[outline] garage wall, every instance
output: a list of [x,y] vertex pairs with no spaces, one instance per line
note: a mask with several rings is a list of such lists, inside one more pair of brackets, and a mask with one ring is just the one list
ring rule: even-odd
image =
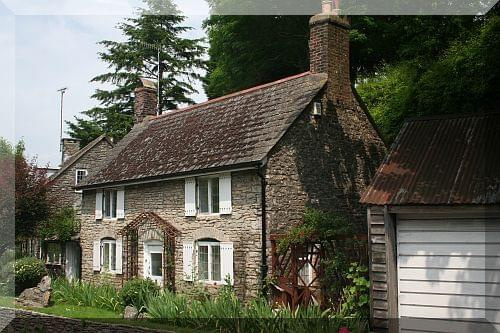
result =
[[[500,229],[492,224],[500,225],[500,212],[499,207],[415,207],[389,207],[385,215],[383,206],[370,206],[368,210],[368,223],[370,254],[369,261],[370,265],[369,269],[371,284],[371,328],[375,331],[396,331],[410,325],[416,325],[422,329],[426,324],[429,329],[443,325],[430,318],[427,322],[408,320],[404,323],[390,319],[399,317],[399,298],[402,297],[402,302],[409,305],[402,311],[409,311],[415,316],[418,309],[409,304],[418,303],[423,297],[426,302],[463,302],[465,307],[479,300],[470,298],[474,291],[494,296],[483,300],[485,307],[491,307],[494,311],[485,311],[486,319],[495,320],[500,310],[500,285],[490,284],[480,287],[473,283],[458,285],[454,282],[438,282],[432,285],[422,274],[422,265],[435,265],[437,270],[431,271],[445,278],[460,274],[467,279],[500,280]],[[415,281],[405,281],[400,285],[404,295],[399,294],[398,253],[392,253],[390,249],[396,247],[398,239],[395,234],[398,230],[403,244],[398,252],[415,250],[415,243],[424,242],[448,243],[453,248],[470,253],[475,250],[479,256],[481,249],[487,256],[462,259],[458,256],[445,256],[430,259],[417,256],[406,258],[401,272],[403,280],[417,280]],[[462,231],[446,231],[447,235],[436,233],[438,229],[432,230],[424,236],[418,234],[419,228],[435,224],[437,220],[444,220],[452,224],[462,222]],[[454,290],[458,295],[419,295],[404,292],[408,291],[434,292],[438,289],[443,290],[445,283],[449,294]],[[445,324],[440,331],[460,331],[455,327]],[[413,223],[416,230],[403,229]],[[485,267],[498,267],[499,270],[484,270]],[[423,246],[430,249],[439,245],[427,244]],[[466,325],[462,322],[458,327],[467,330]],[[487,224],[477,221],[486,220],[495,222]],[[392,227],[396,232],[389,236]],[[403,227],[395,230],[398,223]],[[410,273],[411,279],[404,278]],[[478,244],[486,242],[487,246]],[[487,233],[481,232],[482,227]],[[444,228],[442,224],[437,228]],[[475,309],[468,309],[469,313]]]
[[371,301],[371,323],[372,329],[386,330],[388,327],[388,313],[387,290],[387,278],[386,255],[386,244],[384,226],[384,215],[383,208],[378,206],[368,207],[368,212],[369,252],[369,269],[371,285],[370,291]]
[[[493,215],[488,216],[478,213],[473,215],[467,214],[453,215],[401,214],[397,216],[398,272],[399,317],[418,317],[438,319],[452,319],[458,322],[447,321],[448,329],[453,323],[457,327],[451,331],[460,331],[464,322],[472,321],[467,326],[479,325],[474,331],[495,332],[495,322],[500,329],[500,218]],[[422,324],[418,321],[401,319],[400,324],[401,332],[422,329]]]

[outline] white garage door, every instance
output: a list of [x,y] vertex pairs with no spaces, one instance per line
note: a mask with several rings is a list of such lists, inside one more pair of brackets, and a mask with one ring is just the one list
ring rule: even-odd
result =
[[[500,220],[480,218],[434,219],[412,220],[399,216],[397,226],[399,305],[399,314],[402,319],[400,325],[401,331],[486,332],[500,330]],[[429,320],[419,320],[414,318],[426,318]],[[437,319],[447,319],[442,321]]]

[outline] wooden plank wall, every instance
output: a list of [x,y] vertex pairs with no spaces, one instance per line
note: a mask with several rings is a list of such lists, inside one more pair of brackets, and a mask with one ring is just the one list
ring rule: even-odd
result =
[[370,292],[371,300],[370,308],[371,316],[371,329],[377,331],[384,331],[388,329],[388,308],[387,277],[386,254],[386,241],[384,223],[384,216],[383,207],[375,206],[367,208],[367,212],[369,239],[369,272],[371,284]]

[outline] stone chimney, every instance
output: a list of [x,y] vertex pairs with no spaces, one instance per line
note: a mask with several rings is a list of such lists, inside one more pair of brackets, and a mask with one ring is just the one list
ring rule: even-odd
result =
[[310,71],[313,73],[328,73],[328,86],[327,90],[328,98],[336,104],[351,104],[353,97],[350,84],[349,47],[349,23],[347,18],[339,16],[339,0],[322,1],[322,13],[313,16],[310,20],[310,39],[309,43],[310,55]]
[[61,144],[62,158],[61,164],[77,153],[80,149],[80,141],[79,139],[69,138],[64,138],[61,140]]
[[148,116],[157,116],[157,95],[155,83],[149,80],[141,78],[141,86],[134,90],[135,99],[134,104],[134,124],[140,123]]

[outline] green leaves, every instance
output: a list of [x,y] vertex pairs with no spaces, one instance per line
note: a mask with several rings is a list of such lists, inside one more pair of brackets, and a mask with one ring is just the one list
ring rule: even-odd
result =
[[76,213],[72,207],[65,207],[55,211],[47,220],[41,222],[38,228],[38,232],[39,236],[43,239],[51,238],[55,238],[61,241],[69,241],[71,237],[77,234],[79,230],[79,223],[76,217]]

